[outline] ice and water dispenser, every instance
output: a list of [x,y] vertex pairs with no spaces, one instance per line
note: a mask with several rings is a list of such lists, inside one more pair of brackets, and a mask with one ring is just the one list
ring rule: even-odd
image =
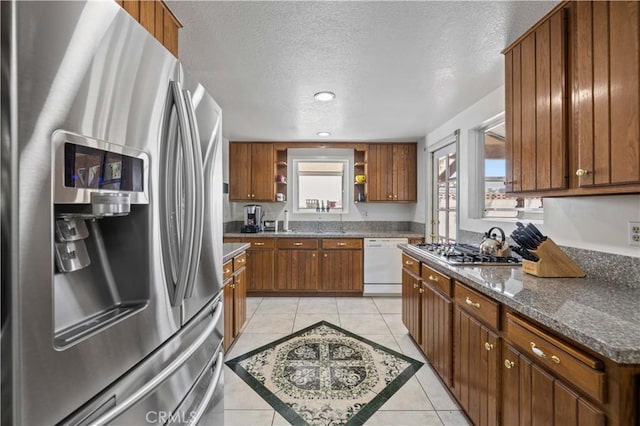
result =
[[148,191],[149,156],[143,151],[58,130],[54,135],[54,163],[53,168],[54,203],[53,207],[54,249],[54,344],[60,349],[70,346],[141,310],[148,304],[150,288],[150,217]]

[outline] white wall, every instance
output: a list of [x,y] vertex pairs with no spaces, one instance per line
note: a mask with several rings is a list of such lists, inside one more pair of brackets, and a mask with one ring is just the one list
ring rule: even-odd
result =
[[[640,257],[640,248],[628,246],[626,234],[628,222],[640,220],[640,195],[630,195],[548,198],[544,199],[544,223],[539,225],[540,229],[560,245],[632,256]],[[472,130],[491,118],[504,111],[504,85],[469,107],[426,136],[426,146],[431,146],[460,128],[459,163],[459,190],[460,202],[459,219],[460,229],[477,232],[484,232],[493,226],[501,226],[507,234],[515,228],[514,222],[501,221],[475,218],[469,210],[472,201],[473,193],[469,170],[472,170],[475,153],[471,138]],[[419,161],[419,176],[426,176],[428,164],[426,160]],[[418,188],[428,198],[429,190],[424,184]],[[418,222],[419,211],[414,218]],[[431,208],[428,202],[426,208]]]

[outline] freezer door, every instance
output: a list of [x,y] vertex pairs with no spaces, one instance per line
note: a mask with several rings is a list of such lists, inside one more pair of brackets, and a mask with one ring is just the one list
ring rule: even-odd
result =
[[215,101],[206,91],[203,86],[188,75],[180,64],[180,79],[182,83],[183,93],[191,126],[196,160],[202,162],[201,170],[202,174],[201,187],[202,205],[195,208],[203,214],[201,224],[201,246],[194,247],[195,263],[191,271],[191,279],[185,293],[183,308],[184,316],[183,321],[188,322],[222,287],[222,232],[223,220],[222,197],[222,110]]
[[69,425],[104,425],[181,424],[222,425],[223,417],[223,354],[222,349],[223,305],[219,294],[191,323],[155,353],[107,389],[103,393],[64,422]]
[[[177,79],[177,60],[114,2],[2,2],[2,86],[3,108],[7,94],[14,94],[10,115],[14,123],[10,137],[17,150],[17,189],[10,197],[11,208],[19,218],[16,238],[7,249],[13,258],[15,280],[1,284],[11,286],[12,299],[3,300],[3,315],[10,316],[14,400],[10,410],[3,405],[3,423],[27,425],[56,424],[83,405],[150,354],[181,328],[180,307],[171,307],[160,262],[158,189],[158,149],[169,81]],[[54,208],[63,207],[55,204],[51,181],[54,177],[53,134],[59,129],[144,152],[149,156],[149,204],[132,205],[130,214],[124,219],[133,226],[114,232],[119,218],[99,220],[106,253],[98,245],[90,267],[71,273],[58,272],[54,263]],[[97,286],[85,271],[97,266],[104,252],[110,260],[110,274],[104,274],[106,286]],[[137,305],[130,315],[119,315],[118,305],[126,300]],[[89,318],[81,318],[88,309],[106,326],[96,328]],[[136,236],[133,246],[119,243],[126,236]],[[65,330],[72,330],[73,340],[66,339]],[[10,29],[12,40],[7,43],[5,31]],[[111,243],[121,249],[108,251]]]

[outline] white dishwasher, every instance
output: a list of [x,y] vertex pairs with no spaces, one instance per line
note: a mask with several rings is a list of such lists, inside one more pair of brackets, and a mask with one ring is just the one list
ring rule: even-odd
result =
[[402,267],[402,251],[398,248],[398,244],[408,244],[408,238],[364,238],[364,290],[363,294],[367,296],[384,295],[401,296]]

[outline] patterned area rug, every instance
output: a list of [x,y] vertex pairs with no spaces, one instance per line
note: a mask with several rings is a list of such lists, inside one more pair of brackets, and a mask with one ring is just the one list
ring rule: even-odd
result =
[[226,364],[287,420],[294,425],[326,426],[331,425],[361,425],[413,376],[423,363],[361,337],[325,321],[321,321],[313,325],[228,361]]

